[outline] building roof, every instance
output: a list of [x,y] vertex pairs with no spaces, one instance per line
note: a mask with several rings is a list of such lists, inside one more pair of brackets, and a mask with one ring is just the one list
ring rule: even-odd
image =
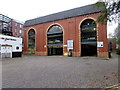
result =
[[94,13],[100,12],[103,8],[106,8],[104,7],[98,7],[94,5],[96,4],[93,4],[85,6],[72,9],[60,12],[52,14],[46,16],[40,17],[34,19],[28,20],[25,22],[24,27],[30,26],[43,23],[52,21],[64,19],[73,17],[78,16],[89,14]]
[[18,20],[14,19],[2,14],[0,14],[0,21],[8,22],[15,21],[15,22],[23,25],[25,23]]

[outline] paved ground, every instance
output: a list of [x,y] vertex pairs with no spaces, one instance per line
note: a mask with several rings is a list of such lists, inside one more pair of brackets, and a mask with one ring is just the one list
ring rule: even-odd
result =
[[17,58],[9,59],[9,58],[1,60],[2,62],[2,87],[5,88],[96,88],[103,87],[115,84],[119,83],[118,82],[118,56],[116,55],[114,55],[112,59],[108,60],[103,59],[94,57],[74,57],[54,56],[30,56],[26,55],[21,58]]

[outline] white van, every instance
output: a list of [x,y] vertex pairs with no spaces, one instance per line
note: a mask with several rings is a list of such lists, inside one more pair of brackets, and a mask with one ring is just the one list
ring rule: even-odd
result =
[[12,57],[10,58],[15,57],[21,57],[22,55],[22,38],[15,37],[11,36],[3,35],[1,33],[0,38],[0,56],[1,58],[6,57]]

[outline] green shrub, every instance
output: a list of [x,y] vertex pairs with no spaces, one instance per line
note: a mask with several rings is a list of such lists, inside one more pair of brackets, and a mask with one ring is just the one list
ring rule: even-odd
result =
[[34,54],[35,53],[35,49],[33,48],[29,48],[28,51],[29,54]]

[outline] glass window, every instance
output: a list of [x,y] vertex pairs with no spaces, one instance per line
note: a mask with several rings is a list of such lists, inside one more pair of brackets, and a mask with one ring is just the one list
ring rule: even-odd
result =
[[20,28],[23,28],[23,25],[20,25]]
[[17,32],[17,29],[15,29],[15,32]]
[[20,35],[22,32],[22,30],[19,30]]
[[28,40],[29,38],[28,42],[29,48],[35,48],[35,32],[32,28],[30,31],[29,29],[28,36]]
[[2,20],[2,15],[0,15],[0,20]]
[[63,35],[62,28],[60,26],[56,25],[52,26],[48,31],[48,44],[58,44],[63,43]]
[[16,22],[16,27],[18,25]]
[[91,19],[88,19],[84,21],[83,22],[81,25],[81,36],[82,42],[96,41],[97,40],[96,31],[96,25],[95,21]]
[[53,33],[62,32],[62,28],[60,26],[56,25],[52,26],[48,31],[48,33]]

